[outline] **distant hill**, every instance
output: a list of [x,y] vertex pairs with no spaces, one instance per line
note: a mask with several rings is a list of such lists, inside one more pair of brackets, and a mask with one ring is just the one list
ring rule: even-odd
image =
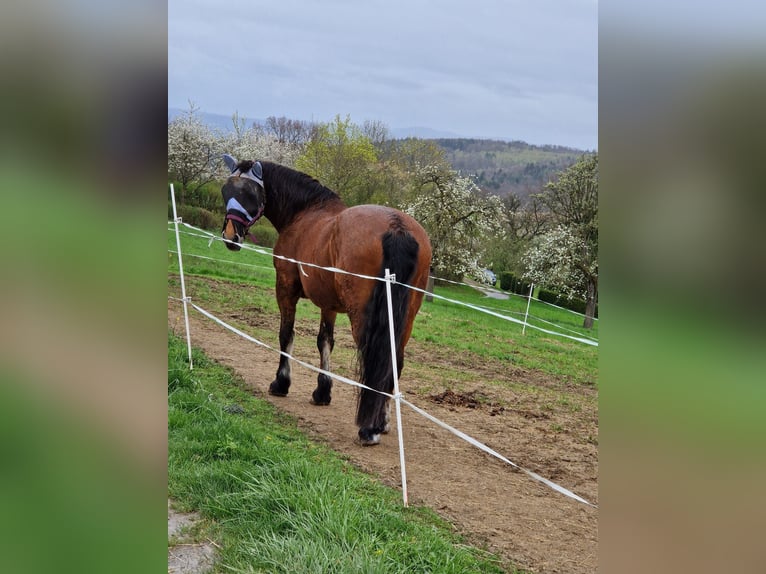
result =
[[[197,111],[196,114],[204,124],[210,128],[228,132],[233,130],[232,114],[228,115]],[[168,122],[183,114],[188,113],[188,109],[168,108]],[[250,127],[255,123],[263,124],[266,120],[249,118],[240,115],[240,120],[245,120],[245,127]]]
[[[390,138],[399,139],[410,137],[431,140],[445,150],[446,156],[454,168],[464,174],[473,176],[483,190],[502,196],[514,193],[523,199],[531,193],[537,193],[561,171],[575,163],[586,151],[560,146],[550,145],[538,146],[516,141],[463,138],[454,133],[425,127],[416,126],[405,128],[389,128]],[[198,116],[208,127],[226,132],[233,130],[232,116],[198,111]],[[189,111],[177,108],[168,108],[168,121]],[[254,123],[264,124],[266,119],[240,117],[248,128]]]
[[453,168],[464,174],[473,176],[478,185],[484,190],[502,196],[514,193],[524,199],[531,193],[538,193],[548,181],[554,180],[559,172],[573,165],[584,154],[589,152],[572,148],[551,145],[537,146],[518,141],[506,141],[463,138],[459,139],[433,139],[444,151]]
[[[444,130],[438,130],[427,127],[419,126],[411,126],[413,127],[395,128],[390,129],[390,137],[395,139],[414,138],[426,139],[445,138],[458,138],[462,135]],[[226,131],[233,130],[232,115],[227,115],[198,111],[197,114],[204,124],[211,128]],[[185,113],[188,113],[188,109],[168,108],[168,122]],[[245,126],[249,127],[256,123],[261,125],[265,124],[266,120],[257,118],[248,118],[240,115],[240,120],[245,120]]]
[[419,139],[456,138],[462,137],[461,135],[456,133],[419,126],[412,126],[414,127],[396,128],[390,128],[390,137],[394,139],[419,138]]

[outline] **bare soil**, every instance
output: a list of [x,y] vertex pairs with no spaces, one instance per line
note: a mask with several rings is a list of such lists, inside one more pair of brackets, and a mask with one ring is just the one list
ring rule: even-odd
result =
[[[407,399],[436,417],[493,448],[521,466],[538,473],[598,505],[598,443],[597,391],[589,386],[570,384],[544,373],[522,369],[506,362],[482,359],[411,339],[408,347],[400,386]],[[470,542],[497,553],[518,568],[537,573],[591,573],[597,570],[597,510],[561,495],[502,462],[486,454],[403,406],[402,413],[410,503],[427,505],[451,522]],[[217,361],[234,369],[258,395],[295,417],[309,435],[347,456],[355,465],[391,486],[402,488],[395,430],[374,447],[359,446],[354,418],[357,394],[355,388],[335,382],[331,406],[314,406],[308,402],[316,383],[316,374],[298,365],[293,365],[293,381],[288,397],[271,397],[266,391],[276,372],[279,355],[240,338],[190,309],[191,342]],[[271,328],[274,336],[267,343],[276,345],[279,318],[242,309],[235,313],[208,309],[220,318],[247,331],[247,325]],[[337,328],[332,370],[353,379],[355,363],[354,345],[348,329]],[[294,356],[317,365],[316,325],[300,319],[299,308]],[[179,302],[168,301],[168,327],[178,334],[184,334],[183,310]]]

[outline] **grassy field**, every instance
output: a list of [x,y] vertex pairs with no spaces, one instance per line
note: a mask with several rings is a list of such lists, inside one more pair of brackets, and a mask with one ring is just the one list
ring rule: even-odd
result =
[[268,402],[255,398],[232,373],[194,349],[194,371],[188,371],[185,342],[171,334],[168,340],[168,493],[183,509],[200,511],[205,520],[196,530],[196,537],[216,539],[219,548],[216,572],[307,573],[470,573],[516,572],[485,551],[467,546],[451,532],[450,527],[427,508],[402,508],[399,492],[383,486],[323,446],[311,442],[297,430],[294,422],[274,409]]
[[[499,360],[509,365],[541,371],[568,383],[597,385],[597,347],[542,332],[528,326],[523,336],[522,325],[439,299],[423,305],[414,326],[413,339],[426,346],[447,347],[466,356],[466,360]],[[247,250],[231,253],[218,241],[209,246],[206,238],[192,236],[187,228],[183,230],[182,243],[184,271],[189,274],[210,277],[231,282],[229,289],[199,285],[194,296],[210,305],[211,309],[236,310],[247,309],[267,314],[278,314],[274,293],[274,272],[270,255]],[[512,294],[508,300],[489,299],[470,287],[436,281],[435,295],[490,309],[494,312],[521,320],[527,305],[526,299]],[[530,325],[577,337],[598,339],[598,320],[592,330],[582,329],[582,316],[533,300],[530,306]],[[177,296],[180,290],[177,276],[178,262],[175,253],[169,253],[169,294]],[[309,302],[300,301],[298,318],[307,319],[318,325],[320,311]],[[168,250],[176,251],[175,236],[168,232]],[[348,321],[344,314],[338,316],[338,329],[347,328]],[[274,339],[275,332],[259,333]]]

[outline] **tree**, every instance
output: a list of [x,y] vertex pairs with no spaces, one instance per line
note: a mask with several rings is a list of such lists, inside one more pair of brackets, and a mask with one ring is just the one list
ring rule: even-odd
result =
[[445,172],[441,166],[429,165],[418,169],[414,176],[415,184],[419,187],[417,197],[405,210],[422,224],[430,236],[433,249],[433,266],[436,272],[448,278],[460,278],[469,274],[479,279],[484,278],[480,263],[483,242],[486,237],[498,232],[501,228],[502,206],[499,197],[483,195],[471,178],[461,176],[455,171]]
[[576,236],[569,227],[558,225],[540,236],[536,240],[526,252],[523,258],[526,270],[524,276],[532,282],[554,288],[569,299],[576,297],[585,298],[588,290],[589,275],[593,275],[597,286],[597,260],[589,258],[590,267],[583,271],[583,252],[588,250],[581,237]]
[[290,119],[283,116],[279,117],[269,116],[266,120],[264,127],[266,133],[274,136],[280,144],[285,145],[299,147],[307,143],[313,138],[316,127],[316,123],[299,120]]
[[181,182],[181,200],[183,204],[185,192],[195,190],[216,177],[216,165],[221,155],[220,142],[219,136],[211,131],[201,120],[198,115],[198,109],[192,102],[187,112],[168,123],[168,176]]
[[362,126],[362,132],[370,141],[376,149],[380,151],[389,140],[389,130],[387,125],[383,122],[379,120],[365,120]]
[[377,142],[378,161],[373,170],[371,182],[376,188],[375,197],[387,205],[401,209],[412,203],[420,192],[425,182],[419,180],[420,166],[428,165],[435,166],[445,179],[451,177],[452,170],[444,155],[444,151],[432,141],[409,138],[402,140],[382,139],[380,130],[365,122],[364,132],[370,134],[373,143]]
[[[222,138],[221,148],[238,159],[266,160],[286,165],[293,166],[302,149],[300,144],[285,139],[281,140],[271,132],[255,124],[249,128],[245,128],[244,124],[235,113],[232,119],[233,127],[232,131]],[[225,175],[229,171],[225,171],[220,175]],[[220,161],[219,168],[223,165]]]
[[503,226],[502,232],[487,239],[485,246],[485,253],[489,266],[497,273],[505,271],[509,271],[516,275],[521,276],[524,272],[522,257],[529,246],[531,241],[546,229],[550,218],[548,213],[543,212],[540,202],[535,197],[530,198],[525,194],[526,199],[522,199],[513,192],[501,199],[504,213],[502,218]]
[[319,180],[322,184],[336,191],[347,204],[352,205],[371,202],[374,198],[375,187],[370,185],[369,178],[371,168],[377,161],[376,151],[372,143],[357,125],[353,124],[348,115],[343,121],[338,114],[332,122],[318,125],[313,139],[307,143],[305,150],[296,160],[295,167]]
[[557,289],[571,297],[580,296],[586,300],[584,327],[591,329],[598,299],[598,154],[582,157],[578,162],[563,172],[557,181],[548,183],[543,192],[534,196],[549,212],[555,227],[538,238],[524,257],[526,267],[525,278]]
[[434,166],[445,177],[449,177],[449,173],[453,171],[452,166],[447,159],[444,149],[432,140],[427,140],[416,138],[408,138],[400,140],[389,140],[384,157],[396,162],[403,170],[417,176],[421,166]]

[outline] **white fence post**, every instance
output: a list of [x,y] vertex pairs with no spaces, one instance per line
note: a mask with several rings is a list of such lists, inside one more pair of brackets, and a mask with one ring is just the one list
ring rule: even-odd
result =
[[401,393],[399,392],[398,375],[398,363],[395,340],[395,328],[393,318],[391,284],[396,280],[396,276],[391,274],[387,267],[385,272],[389,325],[390,341],[392,357],[392,367],[394,387],[394,395],[397,423],[397,432],[398,436],[402,485],[403,503],[405,507],[408,507],[408,496],[405,463],[403,437],[403,429],[401,415]]
[[530,305],[532,297],[532,293],[534,288],[534,283],[532,283],[529,292],[527,305],[525,314],[523,327],[522,331],[522,335],[525,335],[525,331],[527,324],[527,320],[529,312]]
[[170,185],[171,196],[176,238],[180,277],[182,297],[186,332],[188,355],[190,370],[193,370],[192,354],[188,313],[188,306],[187,304],[189,300],[186,295],[185,283],[183,269],[179,229],[178,224],[180,220],[177,214],[174,190],[172,182]]

